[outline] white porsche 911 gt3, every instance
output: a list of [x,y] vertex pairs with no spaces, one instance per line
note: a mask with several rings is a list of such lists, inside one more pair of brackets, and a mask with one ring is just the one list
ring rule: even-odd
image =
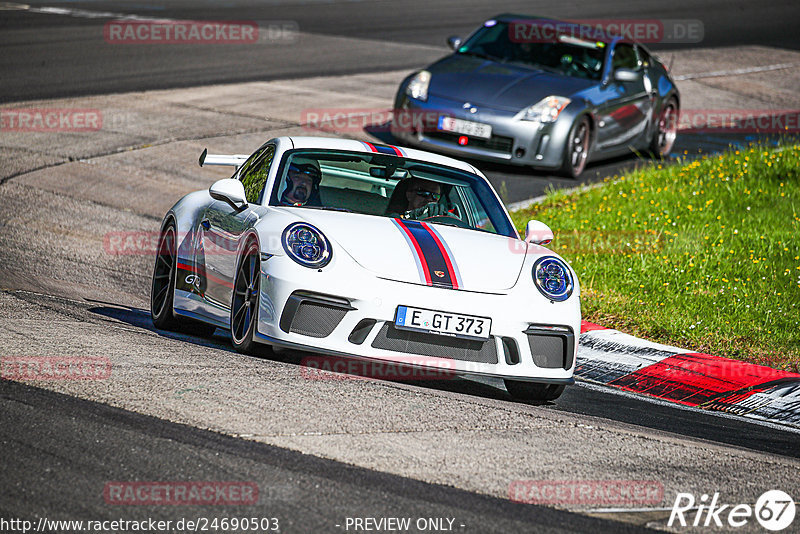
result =
[[544,247],[554,236],[545,224],[530,220],[522,241],[497,195],[482,173],[465,162],[417,150],[352,140],[306,137],[282,137],[268,141],[251,155],[213,156],[204,151],[199,163],[236,166],[233,178],[217,181],[209,189],[187,194],[168,211],[162,224],[151,290],[151,314],[156,328],[172,329],[187,321],[229,331],[236,350],[251,352],[260,344],[431,369],[500,377],[513,397],[552,401],[572,382],[580,323],[579,285],[575,273],[561,257]]

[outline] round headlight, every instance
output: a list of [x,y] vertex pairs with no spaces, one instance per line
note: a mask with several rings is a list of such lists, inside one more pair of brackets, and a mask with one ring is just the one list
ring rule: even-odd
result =
[[549,299],[555,301],[563,301],[569,298],[573,290],[574,285],[570,271],[566,264],[558,258],[550,257],[545,257],[538,260],[534,265],[532,274],[536,286],[543,295]]
[[283,247],[289,256],[296,262],[306,267],[313,268],[322,268],[330,262],[332,255],[330,244],[323,234],[312,225],[305,223],[293,223],[284,230],[282,238]]
[[409,82],[405,90],[405,93],[415,99],[427,101],[429,84],[430,84],[431,75],[429,71],[422,70],[413,77]]

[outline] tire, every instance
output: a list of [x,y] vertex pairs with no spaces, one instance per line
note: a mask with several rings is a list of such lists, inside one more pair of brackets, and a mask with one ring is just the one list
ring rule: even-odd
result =
[[672,96],[662,108],[649,149],[653,156],[660,159],[669,154],[673,147],[677,134],[677,128],[679,109],[677,100]]
[[559,398],[565,389],[565,385],[549,384],[509,380],[504,380],[505,385],[507,390],[512,397],[519,400],[542,401],[553,401]]
[[230,332],[234,348],[239,352],[247,354],[254,354],[257,350],[257,344],[254,340],[254,333],[258,318],[258,308],[260,292],[260,252],[258,244],[255,240],[250,240],[245,247],[237,268],[234,284],[231,306]]
[[179,329],[179,323],[174,314],[174,295],[177,259],[177,245],[175,225],[171,220],[162,231],[159,240],[154,269],[151,290],[151,316],[154,326],[159,329],[174,331]]
[[589,148],[591,137],[591,128],[589,119],[584,115],[575,122],[570,130],[566,145],[560,174],[567,177],[576,178],[582,173],[585,168],[588,157]]
[[170,221],[160,234],[151,288],[151,317],[155,327],[162,330],[175,331],[203,337],[209,337],[217,330],[215,326],[193,320],[176,317],[174,313],[174,295],[177,266],[177,247],[176,234],[174,222]]

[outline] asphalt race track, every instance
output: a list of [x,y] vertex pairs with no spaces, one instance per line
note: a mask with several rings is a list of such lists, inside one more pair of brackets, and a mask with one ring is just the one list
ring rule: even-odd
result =
[[[19,3],[187,20],[253,20],[265,25],[271,21],[295,21],[300,32],[314,34],[318,39],[302,40],[254,57],[240,46],[204,48],[199,55],[192,45],[176,46],[156,54],[144,47],[121,53],[113,47],[100,47],[93,38],[108,19],[52,15],[12,10],[3,12],[0,43],[5,52],[0,60],[3,73],[13,72],[15,76],[3,76],[0,86],[2,100],[21,100],[258,80],[267,80],[415,68],[444,54],[446,36],[453,34],[465,36],[482,20],[500,12],[549,15],[560,18],[699,19],[704,25],[703,47],[754,45],[800,50],[796,32],[799,8],[790,0],[770,2],[768,7],[748,0],[694,2],[683,0],[668,3],[646,2],[634,7],[622,0],[592,2],[588,4],[517,1],[490,5],[477,0],[433,2],[343,1],[304,0],[259,2],[239,0],[220,2],[214,0],[157,2],[121,1],[56,1]],[[354,58],[346,45],[320,49],[322,36],[373,41],[371,50]],[[381,42],[393,42],[416,45],[399,56]],[[695,44],[652,46],[657,50],[691,47]]]
[[[4,480],[23,483],[3,486],[0,510],[4,517],[74,517],[74,511],[81,510],[96,520],[141,519],[140,511],[108,506],[96,489],[104,486],[110,473],[115,480],[182,480],[190,477],[205,480],[239,479],[245,473],[248,480],[257,482],[261,491],[259,506],[248,508],[248,516],[279,517],[282,532],[330,532],[347,517],[373,517],[458,518],[453,530],[483,532],[506,532],[525,529],[535,523],[539,532],[583,532],[593,529],[635,532],[638,528],[544,507],[528,505],[342,464],[289,450],[251,442],[164,421],[3,380],[0,391],[2,406],[2,439],[5,455],[13,455],[14,462],[4,466]],[[212,515],[198,505],[180,510],[184,517],[200,517]],[[214,508],[216,517],[241,515],[236,506]],[[176,515],[162,508],[148,516],[158,520],[173,519]],[[112,463],[112,469],[92,468],[93,459]]]
[[[557,402],[543,405],[513,402],[497,380],[383,381],[340,376],[311,381],[303,370],[304,353],[246,357],[233,351],[224,331],[207,338],[155,331],[148,310],[152,256],[109,254],[103,237],[116,230],[156,231],[165,210],[184,193],[204,187],[223,171],[196,169],[196,157],[205,146],[245,153],[273,134],[308,134],[296,117],[305,107],[388,106],[397,79],[446,53],[444,37],[466,33],[485,17],[501,11],[585,18],[698,19],[704,24],[703,42],[651,47],[675,61],[675,72],[684,75],[687,101],[697,107],[765,107],[768,100],[785,109],[799,107],[800,9],[796,2],[651,2],[637,6],[618,1],[578,4],[453,2],[289,1],[165,1],[56,1],[0,4],[0,106],[98,107],[127,119],[98,135],[0,132],[0,351],[0,355],[107,357],[113,370],[106,380],[18,382],[0,380],[0,518],[87,520],[256,516],[278,518],[281,532],[364,532],[347,525],[348,518],[452,518],[455,532],[622,532],[664,528],[677,493],[719,494],[724,503],[752,503],[768,489],[800,495],[800,433],[786,428],[655,402],[583,384],[569,388]],[[277,21],[297,25],[292,42],[267,46],[107,46],[103,41],[104,13],[189,20],[256,20],[262,27]],[[251,506],[121,506],[106,503],[102,488],[111,481],[249,481],[259,486],[259,503]],[[664,489],[660,502],[629,510],[581,504],[542,506],[509,501],[509,487],[518,480],[655,481]],[[524,169],[478,164],[509,203],[577,183]],[[755,139],[740,135],[712,137],[696,134],[681,136],[674,155],[705,153]],[[632,157],[590,165],[581,182],[592,182],[648,162]],[[707,80],[702,73],[752,65],[794,65],[743,78],[728,73]],[[758,531],[753,523],[738,532]]]

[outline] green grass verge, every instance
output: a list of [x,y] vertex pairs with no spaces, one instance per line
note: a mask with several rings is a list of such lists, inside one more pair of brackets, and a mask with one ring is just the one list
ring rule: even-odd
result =
[[542,203],[511,214],[522,234],[528,219],[542,220],[555,231],[552,249],[566,258],[577,272],[582,288],[582,310],[584,319],[658,342],[674,344],[688,349],[751,362],[800,373],[800,145],[787,145],[776,149],[755,146],[689,162],[654,166],[620,177],[612,177],[598,187],[570,193],[550,192]]

